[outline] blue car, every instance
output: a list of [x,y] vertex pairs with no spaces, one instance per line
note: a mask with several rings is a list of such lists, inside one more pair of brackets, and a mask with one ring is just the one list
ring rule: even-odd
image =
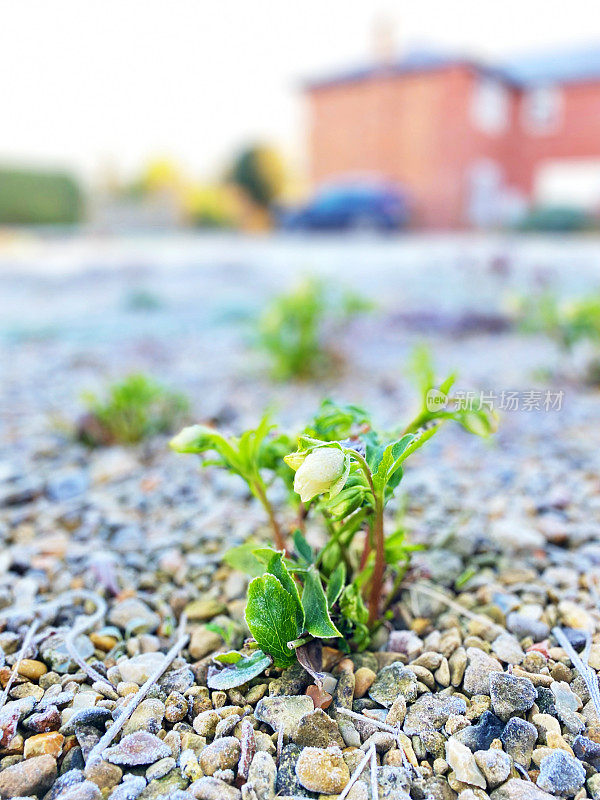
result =
[[409,210],[407,197],[398,186],[388,181],[370,179],[372,180],[341,181],[323,186],[304,207],[289,212],[282,217],[282,225],[285,230],[330,231],[359,230],[388,232],[406,227],[409,219]]

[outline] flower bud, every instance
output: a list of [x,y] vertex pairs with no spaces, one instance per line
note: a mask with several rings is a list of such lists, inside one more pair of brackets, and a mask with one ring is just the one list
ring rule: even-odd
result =
[[308,454],[296,471],[294,483],[294,490],[300,495],[302,502],[307,502],[317,495],[328,492],[330,497],[335,496],[343,488],[349,473],[349,460],[339,447],[317,447]]
[[170,442],[170,447],[174,450],[181,453],[189,453],[202,452],[211,440],[215,432],[206,426],[202,425],[194,425],[183,428]]

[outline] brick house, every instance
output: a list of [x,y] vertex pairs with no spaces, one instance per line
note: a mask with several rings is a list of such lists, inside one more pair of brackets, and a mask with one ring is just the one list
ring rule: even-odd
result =
[[416,228],[461,228],[494,226],[516,216],[534,202],[577,202],[600,209],[600,47],[585,51],[519,59],[496,68],[471,60],[416,54],[397,62],[371,67],[307,84],[311,180],[316,184],[350,173],[375,173],[402,183],[410,195]]

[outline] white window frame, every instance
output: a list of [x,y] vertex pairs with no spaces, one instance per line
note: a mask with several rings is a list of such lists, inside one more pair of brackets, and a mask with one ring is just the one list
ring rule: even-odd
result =
[[476,129],[488,135],[499,136],[507,131],[510,123],[510,101],[508,89],[501,80],[480,74],[474,83],[471,98],[470,114],[472,122]]
[[[524,130],[533,135],[550,135],[558,132],[562,124],[564,105],[564,96],[560,87],[553,85],[544,85],[530,88],[524,91],[521,102],[521,120]],[[552,107],[546,119],[536,118],[535,103],[545,103]]]

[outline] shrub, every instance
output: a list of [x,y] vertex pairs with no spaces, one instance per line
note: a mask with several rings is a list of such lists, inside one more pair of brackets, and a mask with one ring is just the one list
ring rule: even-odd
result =
[[32,224],[36,225],[59,224],[64,225],[80,222],[83,212],[83,200],[80,188],[72,176],[62,172],[47,172],[24,169],[0,168],[0,224]]

